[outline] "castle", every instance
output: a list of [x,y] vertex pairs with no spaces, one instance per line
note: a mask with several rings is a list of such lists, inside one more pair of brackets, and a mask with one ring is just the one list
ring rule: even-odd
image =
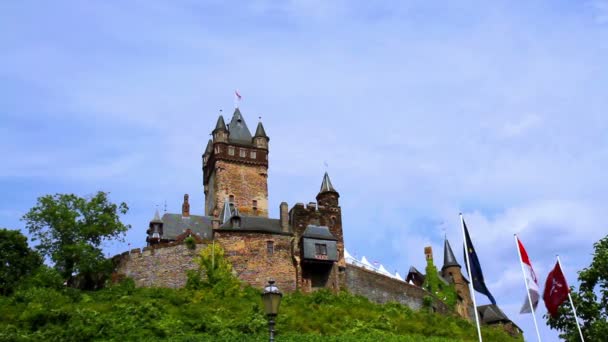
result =
[[[412,267],[404,280],[385,271],[376,269],[366,261],[360,262],[345,251],[339,194],[332,184],[329,175],[325,172],[315,202],[299,203],[290,208],[284,201],[279,206],[279,218],[270,218],[268,212],[268,171],[269,137],[260,121],[253,136],[237,106],[229,123],[220,115],[202,157],[203,184],[205,197],[204,215],[191,215],[188,195],[184,195],[181,214],[165,213],[162,217],[156,212],[146,233],[147,247],[126,252],[116,258],[117,272],[133,278],[138,286],[180,287],[186,283],[185,270],[197,268],[192,259],[197,251],[189,251],[182,242],[190,236],[197,242],[197,249],[210,243],[220,243],[238,278],[261,289],[271,277],[283,292],[301,291],[307,293],[324,287],[335,291],[345,289],[381,303],[393,300],[419,310],[431,297],[431,310],[446,314],[456,311],[458,315],[470,319],[474,313],[469,286],[446,238],[444,248],[444,264],[440,271],[435,271],[431,247],[424,248],[428,263],[426,276]],[[452,309],[442,301],[432,289],[424,287],[425,279],[430,276],[429,268],[439,281],[439,290],[447,286],[455,292],[455,304]],[[497,306],[478,307],[485,323],[513,324]]]

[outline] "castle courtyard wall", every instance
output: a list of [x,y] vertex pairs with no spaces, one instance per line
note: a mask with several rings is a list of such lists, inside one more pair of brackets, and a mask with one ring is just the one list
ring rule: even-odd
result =
[[199,253],[201,249],[205,248],[206,244],[197,244],[194,250],[189,249],[185,244],[169,244],[169,245],[154,247],[155,248],[147,247],[142,251],[138,248],[114,257],[116,265],[115,273],[129,277],[133,279],[137,287],[160,287],[177,288],[184,287],[186,283],[186,271],[197,269],[198,265],[194,261],[195,256]]
[[351,293],[363,296],[374,302],[382,304],[390,302],[397,302],[407,306],[415,310],[421,310],[424,306],[424,297],[429,296],[433,297],[433,307],[435,311],[444,314],[452,312],[450,308],[442,302],[420,287],[371,271],[355,265],[347,264],[346,269],[346,284],[347,288]]

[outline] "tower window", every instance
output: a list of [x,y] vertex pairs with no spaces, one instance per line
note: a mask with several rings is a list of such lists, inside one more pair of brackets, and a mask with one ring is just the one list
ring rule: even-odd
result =
[[235,152],[234,147],[230,146],[228,148],[228,153],[230,156],[234,156]]
[[252,203],[252,205],[254,208],[258,206],[258,204],[257,200],[253,200]]
[[239,156],[244,158],[245,156],[246,158],[246,150],[244,149],[239,149]]
[[316,255],[321,255],[326,256],[327,254],[327,248],[326,244],[315,244],[315,249]]
[[267,246],[267,254],[269,255],[273,255],[274,253],[274,242],[272,241],[267,241],[266,248]]
[[221,147],[217,146],[215,148],[215,153],[220,153],[220,148]]
[[256,156],[256,151],[251,151],[250,154],[250,158],[252,159],[256,159],[257,155]]

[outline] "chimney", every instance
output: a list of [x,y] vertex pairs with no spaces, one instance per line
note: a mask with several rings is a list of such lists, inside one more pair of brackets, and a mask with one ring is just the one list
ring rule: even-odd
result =
[[424,251],[426,258],[426,260],[431,260],[433,259],[432,252],[432,247],[430,246],[426,246],[425,248],[424,246]]
[[288,211],[288,205],[285,201],[280,204],[280,223],[282,232],[288,233],[289,232]]
[[182,217],[189,217],[190,215],[190,205],[188,201],[189,199],[189,195],[187,194],[184,195],[184,200],[182,206]]

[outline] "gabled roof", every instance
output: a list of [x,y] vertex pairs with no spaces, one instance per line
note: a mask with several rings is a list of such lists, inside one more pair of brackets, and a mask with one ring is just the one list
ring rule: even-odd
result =
[[240,111],[239,108],[236,108],[230,123],[228,127],[229,135],[229,141],[239,144],[248,145],[252,144],[252,136],[250,131],[248,128]]
[[327,172],[325,172],[319,193],[327,192],[329,191],[333,192],[337,192],[334,188],[331,182]]
[[184,217],[180,214],[175,214],[165,213],[162,218],[163,226],[163,239],[173,240],[188,229],[189,229],[195,234],[204,239],[208,239],[212,237],[212,231],[211,222],[214,217],[208,216],[204,216],[192,215],[188,217]]
[[302,236],[306,238],[311,238],[337,241],[337,238],[330,232],[328,227],[324,226],[308,225],[304,232]]
[[254,135],[254,137],[261,137],[268,138],[268,137],[263,126],[262,122],[260,121],[257,126],[256,131]]
[[442,268],[444,268],[452,266],[456,266],[461,267],[457,261],[455,256],[452,250],[448,240],[447,241],[447,237],[444,242],[444,263]]

